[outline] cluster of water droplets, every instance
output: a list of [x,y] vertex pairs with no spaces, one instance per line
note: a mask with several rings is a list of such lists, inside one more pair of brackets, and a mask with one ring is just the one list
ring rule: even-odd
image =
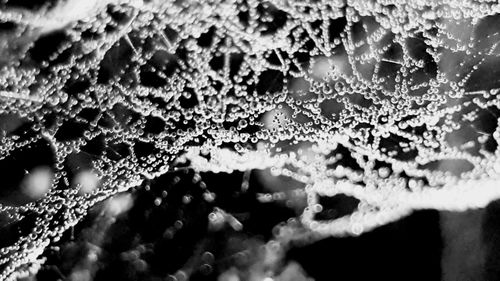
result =
[[[301,217],[302,223],[319,235],[341,235],[358,234],[399,218],[418,208],[461,209],[483,206],[500,195],[496,184],[500,171],[498,144],[500,133],[497,122],[500,112],[498,68],[500,35],[495,27],[500,21],[498,4],[488,1],[312,1],[286,0],[264,1],[249,0],[175,1],[88,1],[84,4],[74,1],[54,1],[39,10],[16,6],[14,2],[1,4],[0,115],[2,122],[0,141],[0,158],[7,163],[16,157],[27,160],[44,154],[46,161],[26,172],[22,185],[25,194],[33,195],[30,202],[0,205],[3,220],[8,225],[22,224],[17,239],[0,249],[1,279],[18,276],[22,265],[36,266],[39,254],[66,230],[77,223],[93,205],[117,193],[174,170],[180,165],[199,171],[225,172],[270,168],[273,174],[289,177],[305,184],[308,205]],[[351,214],[329,218],[327,198],[339,194],[359,199],[358,208]],[[281,197],[270,193],[263,201]]]

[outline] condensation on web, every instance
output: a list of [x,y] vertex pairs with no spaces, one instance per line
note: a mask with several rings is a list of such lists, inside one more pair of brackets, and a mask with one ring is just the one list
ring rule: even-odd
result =
[[[345,235],[358,234],[402,217],[415,209],[428,208],[459,210],[484,206],[500,196],[500,190],[496,186],[500,170],[498,155],[500,103],[497,93],[500,86],[498,17],[499,5],[490,1],[373,1],[359,0],[339,1],[253,0],[169,1],[61,1],[47,1],[43,7],[26,7],[11,0],[0,4],[0,111],[2,120],[0,154],[2,165],[10,165],[19,159],[45,168],[30,169],[22,187],[35,199],[22,205],[1,204],[2,221],[9,225],[24,222],[21,234],[0,249],[1,279],[16,277],[23,265],[37,266],[37,258],[47,245],[59,239],[63,232],[80,220],[91,206],[117,193],[185,165],[198,171],[224,172],[270,168],[273,174],[290,177],[305,184],[308,205],[301,217],[302,223],[320,235]],[[355,213],[334,219],[316,219],[326,207],[321,204],[323,198],[340,194],[355,197],[360,203]]]

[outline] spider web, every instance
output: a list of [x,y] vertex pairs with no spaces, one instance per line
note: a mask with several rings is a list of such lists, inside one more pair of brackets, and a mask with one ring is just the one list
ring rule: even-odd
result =
[[[16,279],[24,265],[37,266],[37,258],[50,243],[58,240],[63,232],[83,218],[91,206],[113,195],[183,166],[199,171],[226,172],[270,168],[275,175],[283,175],[304,183],[308,204],[301,217],[302,223],[312,230],[311,235],[356,235],[402,217],[415,209],[428,208],[459,210],[482,207],[500,195],[496,185],[499,173],[498,152],[500,104],[497,95],[500,34],[493,28],[499,23],[498,4],[486,1],[261,1],[181,1],[49,1],[40,7],[26,7],[12,0],[1,4],[0,110],[2,121],[0,156],[4,170],[13,165],[30,174],[36,166],[48,165],[51,180],[45,195],[30,202],[3,202],[0,208],[5,226],[18,226],[21,235],[4,243],[0,251],[1,279]],[[355,213],[336,218],[323,215],[330,207],[323,200],[339,194],[355,197],[360,203]],[[78,177],[84,172],[98,180],[98,188],[86,192]],[[4,175],[14,187],[25,175]]]

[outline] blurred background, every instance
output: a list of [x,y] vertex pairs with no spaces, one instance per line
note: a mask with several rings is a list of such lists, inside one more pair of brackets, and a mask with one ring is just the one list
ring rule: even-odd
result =
[[[218,174],[208,173],[198,174],[188,170],[166,175],[100,203],[94,207],[83,221],[65,233],[61,240],[47,248],[43,255],[45,262],[38,272],[21,280],[216,280],[220,281],[257,280],[386,280],[496,280],[500,277],[499,239],[500,201],[493,202],[485,209],[462,212],[440,212],[432,210],[417,211],[405,218],[356,237],[329,238],[309,243],[275,238],[282,222],[294,219],[305,205],[303,196],[291,192],[301,184],[285,178],[276,178],[267,171],[253,171],[249,173]],[[347,213],[352,206],[344,198],[332,203],[330,212]],[[287,196],[275,200],[259,200],[263,194],[277,189],[287,191]],[[207,201],[202,189],[205,184],[213,193],[213,201]],[[241,187],[246,178],[248,186],[243,192]],[[300,232],[299,222],[295,234]],[[3,241],[7,237],[3,228]]]

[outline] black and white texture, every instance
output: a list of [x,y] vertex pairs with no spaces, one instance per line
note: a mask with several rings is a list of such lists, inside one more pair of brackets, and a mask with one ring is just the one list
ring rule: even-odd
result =
[[[0,195],[0,280],[175,280],[364,280],[368,277],[391,280],[496,280],[500,271],[496,256],[496,199],[500,198],[499,120],[500,4],[494,1],[390,0],[268,0],[142,0],[1,0],[0,5],[0,175],[3,180]],[[318,259],[331,247],[331,259]],[[469,244],[471,255],[457,249]]]

